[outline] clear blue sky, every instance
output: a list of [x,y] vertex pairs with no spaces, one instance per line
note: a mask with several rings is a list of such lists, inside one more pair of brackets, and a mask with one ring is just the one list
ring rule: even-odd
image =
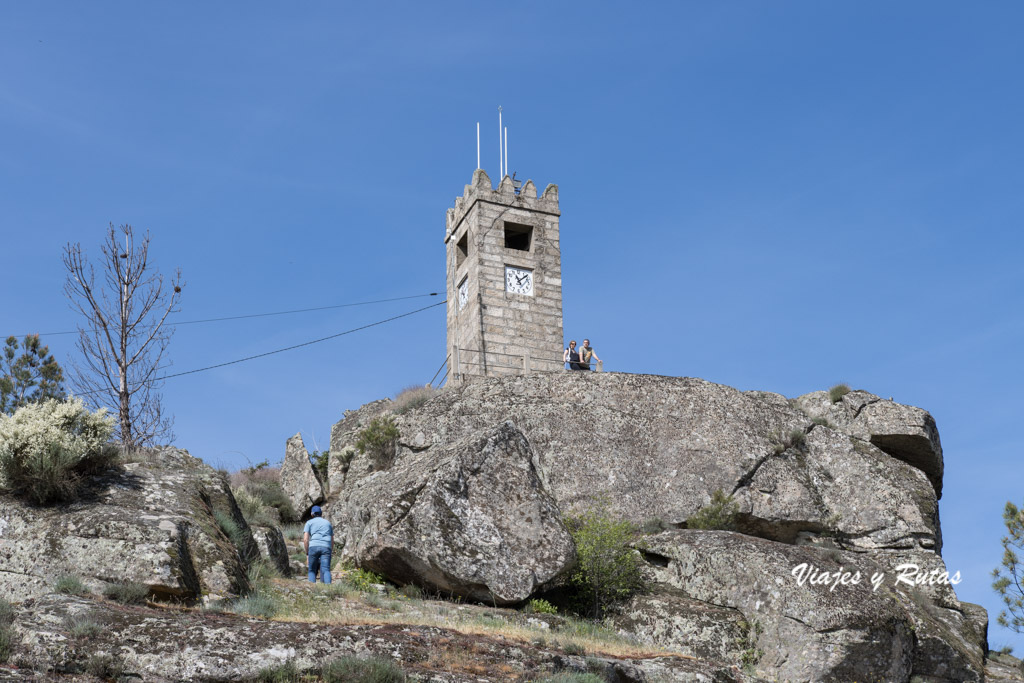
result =
[[[62,295],[61,247],[78,240],[94,255],[108,223],[130,223],[153,234],[152,257],[166,272],[180,266],[187,282],[179,321],[444,292],[444,215],[475,167],[475,123],[483,125],[483,167],[497,176],[497,105],[505,107],[512,171],[561,190],[565,330],[575,338],[590,336],[607,369],[687,376],[793,396],[841,382],[929,409],[938,420],[947,459],[942,515],[947,565],[965,576],[958,595],[998,612],[987,572],[999,561],[1003,503],[1024,500],[1021,433],[1022,247],[1024,7],[1014,2],[821,3],[809,2],[533,3],[5,3],[0,10],[0,263],[6,288],[0,304],[0,334],[63,331],[77,324]],[[347,409],[429,380],[446,355],[443,307],[291,353],[171,380],[164,389],[182,448],[228,469],[282,457],[286,438],[301,430],[309,446],[327,448],[330,426]],[[387,304],[178,328],[172,348],[173,371],[188,370],[332,334],[431,303],[416,299]],[[73,353],[72,336],[43,336],[60,360]],[[991,628],[991,643],[1024,647],[1024,637]]]

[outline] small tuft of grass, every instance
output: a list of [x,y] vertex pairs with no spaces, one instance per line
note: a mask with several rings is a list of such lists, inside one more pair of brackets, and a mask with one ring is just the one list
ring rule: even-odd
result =
[[834,430],[834,425],[825,417],[818,416],[816,417],[812,417],[811,420],[813,424],[826,427]]
[[806,433],[801,428],[794,428],[784,435],[778,431],[774,431],[770,436],[770,440],[773,446],[773,454],[780,455],[788,450],[793,449],[803,450],[806,445]]
[[305,677],[293,661],[289,660],[281,664],[263,668],[258,673],[255,680],[259,683],[300,683]]
[[407,678],[404,672],[393,660],[381,657],[360,658],[353,656],[343,656],[324,665],[321,671],[321,675],[325,683],[405,683]]
[[422,599],[424,594],[422,589],[418,586],[414,584],[406,584],[399,589],[399,593],[406,598],[417,600]]
[[105,654],[96,654],[89,657],[84,664],[84,670],[88,673],[103,680],[118,680],[125,674],[125,664],[121,658],[113,655],[104,653]]
[[101,625],[93,616],[86,614],[79,614],[65,619],[65,626],[73,639],[80,640],[91,639],[100,633],[102,629]]
[[844,383],[840,383],[830,387],[828,395],[830,400],[833,404],[838,402],[847,394],[851,391],[850,387]]
[[69,574],[59,576],[55,583],[54,590],[58,593],[82,596],[91,592],[78,576]]
[[606,679],[593,673],[571,672],[563,671],[537,681],[537,683],[605,683]]
[[429,385],[421,386],[417,384],[407,387],[397,394],[391,405],[391,411],[397,415],[401,415],[412,410],[419,408],[436,395],[440,391]]
[[230,514],[221,510],[215,510],[213,513],[214,517],[220,528],[235,546],[241,548],[243,544],[242,530]]
[[4,664],[8,662],[14,651],[15,647],[15,636],[12,628],[8,625],[0,625],[0,664]]
[[265,592],[275,578],[280,578],[280,573],[270,564],[262,560],[251,563],[247,573],[252,593],[258,593]]
[[264,594],[251,594],[235,600],[229,607],[229,610],[235,613],[266,618],[268,619],[273,617],[278,613],[279,607],[277,601],[271,596]]
[[15,616],[15,610],[12,604],[8,601],[6,599],[0,598],[0,626],[11,624],[14,620]]
[[147,585],[134,582],[108,584],[103,591],[104,596],[119,603],[128,605],[135,604],[144,604],[149,596],[149,590]]
[[289,524],[282,527],[282,532],[286,540],[295,541],[301,540],[303,533],[304,524],[298,523],[296,524]]
[[560,643],[560,644],[563,651],[568,655],[581,656],[586,654],[585,648],[580,644],[574,641],[568,641]]

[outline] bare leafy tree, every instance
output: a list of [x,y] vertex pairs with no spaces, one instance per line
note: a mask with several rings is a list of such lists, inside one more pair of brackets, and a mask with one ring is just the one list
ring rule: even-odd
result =
[[115,436],[128,448],[173,441],[172,419],[165,415],[159,390],[161,373],[169,364],[166,354],[173,328],[165,324],[169,315],[177,310],[183,284],[178,268],[168,290],[162,275],[148,262],[149,232],[137,242],[132,225],[111,225],[101,249],[100,267],[103,277],[97,286],[93,266],[87,261],[80,244],[66,244],[63,260],[68,272],[65,292],[73,308],[83,316],[85,324],[79,326],[78,348],[83,358],[71,366],[71,383],[75,392],[91,403],[93,408],[107,406],[118,416]]

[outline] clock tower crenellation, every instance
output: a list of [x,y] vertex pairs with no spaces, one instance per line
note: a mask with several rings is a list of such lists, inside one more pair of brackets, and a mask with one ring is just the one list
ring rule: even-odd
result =
[[447,256],[447,342],[450,355],[449,381],[457,383],[475,377],[561,370],[563,337],[558,188],[550,183],[539,197],[536,186],[530,179],[517,191],[510,176],[505,176],[494,190],[487,172],[477,168],[463,194],[447,212],[445,241]]

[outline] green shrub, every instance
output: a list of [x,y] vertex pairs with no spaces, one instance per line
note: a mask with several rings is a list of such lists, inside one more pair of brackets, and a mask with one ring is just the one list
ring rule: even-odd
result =
[[278,605],[276,600],[269,595],[258,593],[254,593],[238,599],[231,603],[230,610],[236,613],[267,618],[271,618],[277,614],[278,610]]
[[298,668],[293,661],[290,660],[282,664],[264,668],[259,671],[255,680],[259,683],[300,683],[304,678],[303,674]]
[[557,608],[545,599],[530,599],[523,610],[529,613],[557,614]]
[[0,664],[4,664],[8,662],[15,649],[15,634],[9,625],[0,625]]
[[829,390],[829,398],[832,403],[837,403],[847,394],[851,391],[850,387],[844,383],[833,385]]
[[243,548],[245,541],[243,531],[231,514],[222,510],[214,510],[213,515],[220,528],[224,533],[237,548]]
[[249,526],[277,526],[280,522],[280,515],[276,508],[269,506],[260,498],[245,488],[232,491],[239,509]]
[[359,591],[376,593],[377,590],[374,584],[381,584],[385,583],[385,579],[381,576],[373,572],[362,569],[357,569],[350,571],[343,580],[353,588]]
[[566,654],[576,656],[582,656],[586,654],[586,650],[581,644],[571,641],[567,641],[561,644],[562,649]]
[[816,417],[812,417],[811,420],[813,424],[830,428],[834,428],[834,425],[825,417],[818,416]]
[[134,582],[108,584],[103,591],[104,596],[122,604],[144,604],[149,596],[149,589],[146,585]]
[[740,621],[738,625],[742,634],[735,640],[736,648],[740,650],[739,663],[747,674],[752,674],[754,667],[764,655],[764,651],[757,647],[757,641],[764,629],[757,620],[753,621]]
[[286,540],[296,541],[302,539],[304,524],[290,524],[282,527],[282,532]]
[[403,683],[408,679],[402,670],[393,660],[381,657],[360,658],[353,656],[344,656],[331,661],[322,667],[321,675],[325,683]]
[[[240,494],[248,497],[243,514],[250,523],[250,513],[263,521],[272,520],[271,525],[285,524],[297,522],[299,518],[280,483],[280,467],[270,467],[265,460],[255,466],[242,469],[230,476],[231,487],[237,501]],[[241,508],[243,505],[242,501],[238,501]]]
[[114,419],[103,410],[93,413],[86,409],[80,399],[61,401],[51,399],[41,403],[30,404],[20,408],[11,416],[0,414],[0,485],[9,492],[38,504],[75,500],[80,494],[83,483],[88,476],[110,468],[118,459],[118,449],[108,442],[113,431]]
[[54,588],[55,592],[63,594],[78,595],[85,595],[91,592],[78,576],[66,574],[60,576],[55,583]]
[[0,598],[0,626],[4,626],[13,623],[16,613],[13,605],[8,601],[6,599]]
[[731,495],[726,495],[720,488],[712,493],[711,503],[702,508],[687,520],[687,528],[703,530],[735,530],[739,507]]
[[587,603],[587,610],[592,617],[599,618],[617,602],[627,599],[643,587],[639,555],[628,546],[634,534],[634,527],[629,522],[612,520],[604,506],[597,506],[580,516],[567,519],[567,525],[575,543],[578,561],[570,580]]
[[420,407],[436,395],[440,391],[430,386],[414,385],[407,387],[397,394],[392,404],[391,409],[394,414],[400,415]]
[[329,458],[330,460],[329,450],[323,451],[314,451],[309,455],[311,464],[319,479],[323,483],[328,482]]
[[15,644],[15,637],[13,629],[11,627],[15,617],[15,611],[13,605],[5,599],[0,598],[0,664],[6,663],[13,653]]
[[347,473],[351,465],[351,463],[356,453],[356,449],[352,446],[345,446],[340,452],[337,457],[342,473]]
[[382,469],[389,467],[394,458],[399,431],[393,417],[388,415],[373,418],[367,427],[357,433],[356,447],[360,453],[368,454],[372,461],[375,468]]

